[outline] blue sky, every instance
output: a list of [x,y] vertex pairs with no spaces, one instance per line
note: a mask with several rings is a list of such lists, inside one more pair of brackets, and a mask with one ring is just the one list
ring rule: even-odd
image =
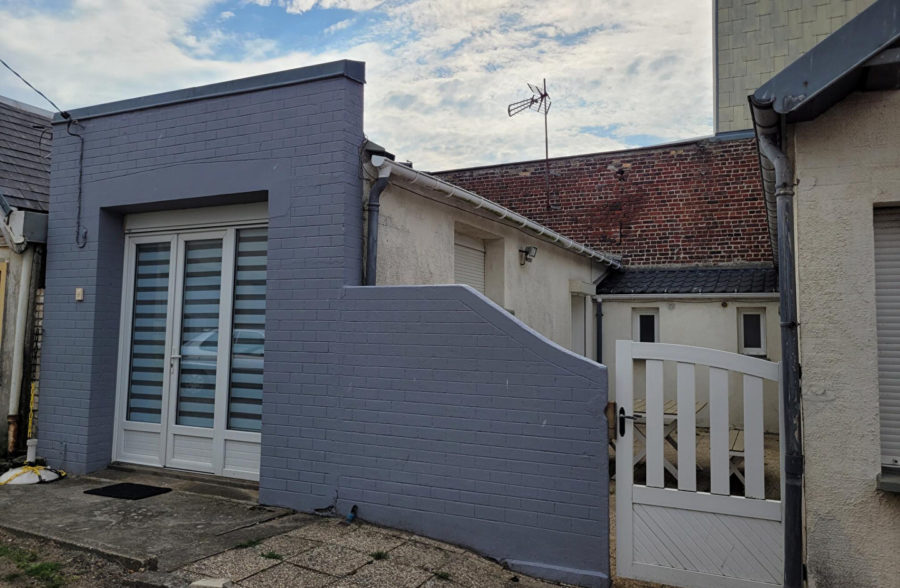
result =
[[[711,2],[696,0],[405,0],[0,0],[0,56],[66,109],[345,58],[367,61],[366,134],[421,169],[437,170],[543,157],[543,120],[531,111],[509,119],[506,104],[530,96],[526,82],[538,83],[546,76],[553,104],[549,117],[551,156],[619,149],[711,134],[713,121]],[[45,108],[42,100],[5,70],[0,70],[0,94]]]

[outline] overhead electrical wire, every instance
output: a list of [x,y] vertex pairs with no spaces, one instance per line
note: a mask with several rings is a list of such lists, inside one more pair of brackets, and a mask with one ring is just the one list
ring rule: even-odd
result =
[[83,226],[81,221],[82,211],[82,195],[83,173],[84,145],[84,137],[80,134],[72,132],[71,127],[75,125],[83,127],[77,120],[72,118],[70,114],[66,111],[62,111],[51,99],[29,82],[5,61],[0,57],[0,63],[5,67],[25,84],[48,102],[63,119],[67,121],[66,132],[71,136],[78,138],[80,143],[79,158],[79,165],[77,191],[77,206],[76,219],[75,242],[79,248],[83,248],[87,241],[87,229]]
[[29,82],[6,62],[0,57],[0,63],[17,77],[30,88],[43,98],[54,107],[55,111],[59,113],[63,118],[68,120],[70,117],[69,113],[62,111],[54,102],[38,89]]

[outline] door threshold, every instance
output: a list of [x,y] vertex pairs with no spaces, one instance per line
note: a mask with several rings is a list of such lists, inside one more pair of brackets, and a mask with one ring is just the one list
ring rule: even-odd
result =
[[233,489],[239,489],[258,492],[259,483],[255,481],[175,469],[134,464],[123,462],[112,462],[107,466],[107,470],[170,478],[209,485]]

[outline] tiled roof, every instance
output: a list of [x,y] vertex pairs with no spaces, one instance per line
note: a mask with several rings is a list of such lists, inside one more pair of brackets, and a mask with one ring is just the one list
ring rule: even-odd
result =
[[642,294],[739,293],[769,293],[778,291],[777,269],[758,266],[748,268],[696,268],[674,269],[628,269],[612,273],[598,285],[597,294]]
[[39,114],[37,109],[31,110],[21,107],[10,101],[0,98],[0,190],[12,206],[19,208],[47,212],[49,203],[50,150],[51,140],[50,117]]

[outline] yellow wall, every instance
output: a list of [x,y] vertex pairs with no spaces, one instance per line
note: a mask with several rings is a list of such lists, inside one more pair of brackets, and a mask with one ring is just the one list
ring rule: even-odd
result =
[[716,83],[717,114],[716,119],[716,132],[742,130],[752,128],[747,97],[764,83],[853,17],[872,4],[875,0],[716,0],[716,18],[715,45],[717,76]]
[[813,121],[796,125],[792,136],[798,186],[795,200],[800,358],[802,367],[803,429],[805,461],[805,500],[808,564],[812,586],[895,586],[900,574],[900,496],[875,490],[875,479],[881,468],[874,270],[873,207],[884,204],[900,204],[900,91],[853,94]]

